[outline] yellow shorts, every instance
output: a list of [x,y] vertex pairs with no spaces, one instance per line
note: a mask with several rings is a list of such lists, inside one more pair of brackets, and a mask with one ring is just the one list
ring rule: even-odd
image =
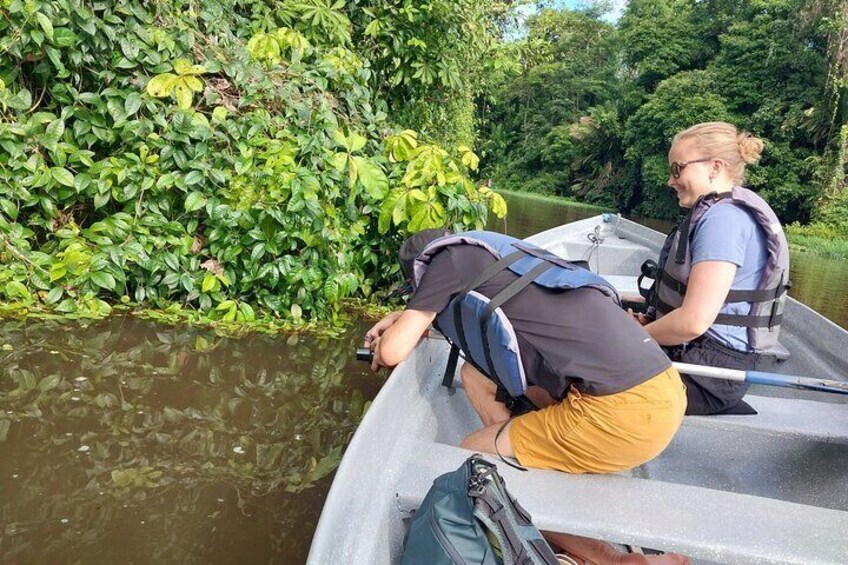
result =
[[509,436],[518,461],[524,466],[557,470],[573,473],[612,473],[636,467],[654,458],[665,449],[681,424],[686,407],[685,388],[676,369],[672,367],[645,382],[623,392],[601,396],[582,394],[573,387],[563,401],[540,410],[524,414],[514,419],[509,426]]

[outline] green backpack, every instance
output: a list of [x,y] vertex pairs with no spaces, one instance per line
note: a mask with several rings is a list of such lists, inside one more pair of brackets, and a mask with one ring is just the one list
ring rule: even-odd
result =
[[537,528],[532,524],[530,516],[507,491],[503,479],[498,473],[495,466],[476,454],[463,463],[457,470],[440,476],[435,481],[412,519],[404,544],[403,565],[557,565],[557,558]]

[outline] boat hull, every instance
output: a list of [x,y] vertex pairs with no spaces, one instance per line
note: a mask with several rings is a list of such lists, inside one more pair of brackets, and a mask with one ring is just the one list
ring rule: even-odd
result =
[[[499,465],[511,489],[533,515],[538,527],[686,553],[697,563],[841,563],[848,550],[848,432],[827,433],[831,422],[848,414],[845,397],[762,386],[754,388],[765,406],[804,406],[800,419],[818,435],[796,423],[782,427],[779,415],[767,426],[764,419],[688,418],[668,449],[656,459],[626,474],[599,476],[576,476],[536,470],[523,474]],[[406,519],[436,475],[455,468],[467,452],[455,448],[464,436],[482,426],[461,389],[452,394],[440,385],[449,349],[444,339],[423,339],[411,356],[394,370],[353,437],[332,484],[313,542],[308,563],[400,563]],[[644,259],[655,257],[664,236],[624,219],[599,245],[588,238],[602,222],[599,216],[528,238],[570,260],[588,259],[593,268],[627,286]],[[780,372],[845,380],[848,369],[841,353],[848,350],[848,333],[792,299],[788,300],[783,340],[792,355],[772,368]],[[819,405],[827,408],[820,423],[815,417]]]

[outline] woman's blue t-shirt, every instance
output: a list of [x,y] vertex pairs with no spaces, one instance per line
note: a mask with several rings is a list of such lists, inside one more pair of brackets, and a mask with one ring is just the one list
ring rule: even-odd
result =
[[[738,290],[747,290],[756,289],[760,281],[768,258],[766,235],[749,211],[729,203],[712,206],[700,220],[692,237],[690,248],[692,266],[701,261],[725,261],[735,264],[738,268],[731,288]],[[707,330],[707,335],[736,350],[749,351],[747,329],[743,327],[714,324]],[[724,305],[720,313],[748,315],[750,310],[750,302],[739,302]]]

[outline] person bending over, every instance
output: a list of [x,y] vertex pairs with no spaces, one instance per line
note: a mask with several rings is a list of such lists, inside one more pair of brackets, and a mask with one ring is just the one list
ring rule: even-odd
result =
[[[603,279],[538,248],[505,235],[481,231],[452,235],[440,230],[426,230],[407,239],[399,253],[404,274],[411,280],[414,291],[404,311],[389,314],[369,330],[364,341],[374,352],[373,368],[395,366],[408,356],[432,322],[466,358],[459,374],[469,401],[484,424],[460,443],[469,450],[512,456],[525,466],[575,473],[611,473],[631,469],[656,457],[669,443],[682,422],[687,400],[680,377],[656,342],[621,309],[616,292]],[[582,558],[599,563],[687,563],[687,558],[677,555],[646,557],[619,554],[604,542],[557,533],[545,533],[553,543]]]

